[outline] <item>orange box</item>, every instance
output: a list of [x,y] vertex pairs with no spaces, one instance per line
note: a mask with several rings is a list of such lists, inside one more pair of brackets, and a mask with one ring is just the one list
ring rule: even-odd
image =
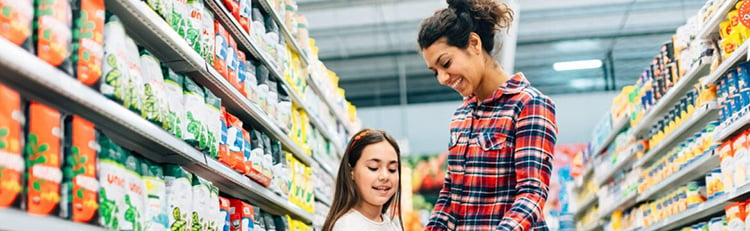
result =
[[745,202],[736,202],[726,207],[725,210],[727,221],[728,227],[741,227],[741,230],[744,230],[745,224],[746,213],[745,208]]

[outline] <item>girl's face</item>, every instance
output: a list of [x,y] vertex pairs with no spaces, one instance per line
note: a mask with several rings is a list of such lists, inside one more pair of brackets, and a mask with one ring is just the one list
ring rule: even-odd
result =
[[394,148],[386,141],[381,142],[369,145],[364,148],[361,156],[353,168],[352,172],[354,181],[357,189],[362,199],[360,205],[379,207],[383,206],[387,201],[393,197],[398,188],[400,174],[398,170],[399,165],[398,156]]
[[470,37],[469,45],[465,50],[448,44],[445,38],[438,40],[428,47],[423,50],[422,54],[428,68],[433,71],[440,84],[451,88],[458,92],[463,97],[471,96],[481,84],[482,77],[483,63],[481,56],[482,52],[481,44],[477,44],[475,40]]

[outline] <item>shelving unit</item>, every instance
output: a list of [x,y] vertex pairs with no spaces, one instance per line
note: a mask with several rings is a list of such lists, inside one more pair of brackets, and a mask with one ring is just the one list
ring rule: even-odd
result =
[[706,76],[710,70],[710,58],[703,58],[698,65],[690,70],[671,88],[667,92],[664,96],[651,107],[637,124],[633,127],[632,131],[635,137],[643,137],[654,124],[667,112],[669,108],[677,104],[680,100],[693,85],[698,82],[700,78]]
[[684,122],[677,128],[664,138],[661,142],[651,149],[635,163],[636,168],[642,166],[649,164],[659,156],[663,155],[668,151],[694,134],[702,129],[702,126],[706,124],[710,121],[718,119],[718,105],[714,102],[710,102],[695,110],[693,115]]
[[332,200],[328,198],[324,197],[318,197],[316,194],[316,200],[324,204],[329,207],[331,206],[332,202]]
[[271,213],[278,214],[287,214],[306,222],[311,222],[313,216],[275,193],[213,159],[209,158],[186,143],[125,108],[79,82],[70,76],[43,62],[35,56],[3,39],[0,39],[0,47],[4,52],[0,53],[0,70],[7,75],[0,75],[0,82],[20,92],[26,97],[52,106],[59,110],[74,113],[92,122],[108,136],[120,144],[158,163],[180,164],[186,169],[212,182],[220,188],[222,192],[237,198],[251,200],[258,206]]
[[[599,185],[603,185],[606,183],[619,172],[623,170],[626,167],[632,165],[632,161],[636,158],[637,149],[631,145],[631,146],[627,148],[625,155],[621,157],[619,156],[616,164],[610,168],[606,169],[600,174],[596,171],[595,178],[595,182]],[[597,169],[595,170],[601,170]]]
[[712,35],[713,35],[719,32],[719,25],[728,12],[733,9],[737,1],[735,0],[727,0],[722,3],[722,5],[715,9],[709,19],[704,22],[703,26],[696,36],[698,38],[706,39],[710,39]]
[[[222,0],[208,0],[206,2],[208,6],[213,12],[217,12],[216,17],[241,45],[249,51],[253,55],[263,62],[268,68],[271,73],[277,78],[291,98],[293,103],[303,108],[307,113],[311,123],[319,130],[324,137],[330,141],[336,141],[335,137],[318,117],[307,106],[297,92],[293,90],[293,89],[283,77],[283,76],[273,64],[266,61],[270,59],[266,53],[259,48],[260,46],[255,43],[247,32],[243,30],[238,21],[233,17],[231,15],[221,1]],[[341,148],[339,144],[336,144],[335,150],[341,155]],[[209,69],[214,69],[211,67],[206,67]],[[285,134],[289,133],[287,130]]]
[[351,134],[355,133],[350,126],[346,126],[350,123],[344,118],[346,118],[340,110],[336,110],[336,107],[332,99],[324,94],[323,91],[319,86],[316,79],[311,76],[309,76],[307,81],[311,89],[319,96],[320,96],[325,103],[331,110],[332,113],[339,123],[344,124],[344,128],[345,128],[347,133]]
[[717,154],[716,156],[712,150],[688,165],[683,169],[659,182],[661,183],[655,185],[638,196],[638,202],[644,202],[655,198],[661,194],[669,191],[684,185],[691,181],[704,176],[714,168],[719,167],[719,158]]

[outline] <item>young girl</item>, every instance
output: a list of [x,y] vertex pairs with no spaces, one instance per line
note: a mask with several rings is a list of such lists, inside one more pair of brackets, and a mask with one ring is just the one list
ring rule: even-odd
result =
[[342,159],[338,172],[334,198],[328,215],[323,227],[323,231],[343,231],[356,230],[379,231],[400,231],[403,226],[398,218],[399,224],[393,222],[396,216],[394,212],[387,212],[400,208],[400,197],[401,193],[400,180],[401,165],[400,158],[400,151],[395,139],[383,131],[366,129],[359,132],[351,139]]
[[433,71],[439,83],[455,90],[464,98],[464,103],[455,112],[450,126],[449,163],[444,185],[440,192],[426,230],[548,230],[542,211],[547,197],[552,166],[553,148],[556,142],[557,129],[554,103],[538,89],[534,88],[522,73],[510,74],[490,55],[503,47],[495,43],[495,34],[512,24],[513,13],[506,5],[495,0],[447,0],[448,6],[423,21],[418,37],[418,42],[427,67]]

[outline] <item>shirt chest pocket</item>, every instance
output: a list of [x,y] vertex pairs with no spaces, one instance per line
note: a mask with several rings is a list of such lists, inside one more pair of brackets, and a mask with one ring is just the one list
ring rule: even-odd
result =
[[481,133],[476,136],[476,146],[471,151],[467,153],[466,158],[467,165],[470,172],[474,172],[490,178],[501,177],[511,173],[513,166],[513,160],[514,152],[511,137],[503,133],[495,132],[490,133]]

